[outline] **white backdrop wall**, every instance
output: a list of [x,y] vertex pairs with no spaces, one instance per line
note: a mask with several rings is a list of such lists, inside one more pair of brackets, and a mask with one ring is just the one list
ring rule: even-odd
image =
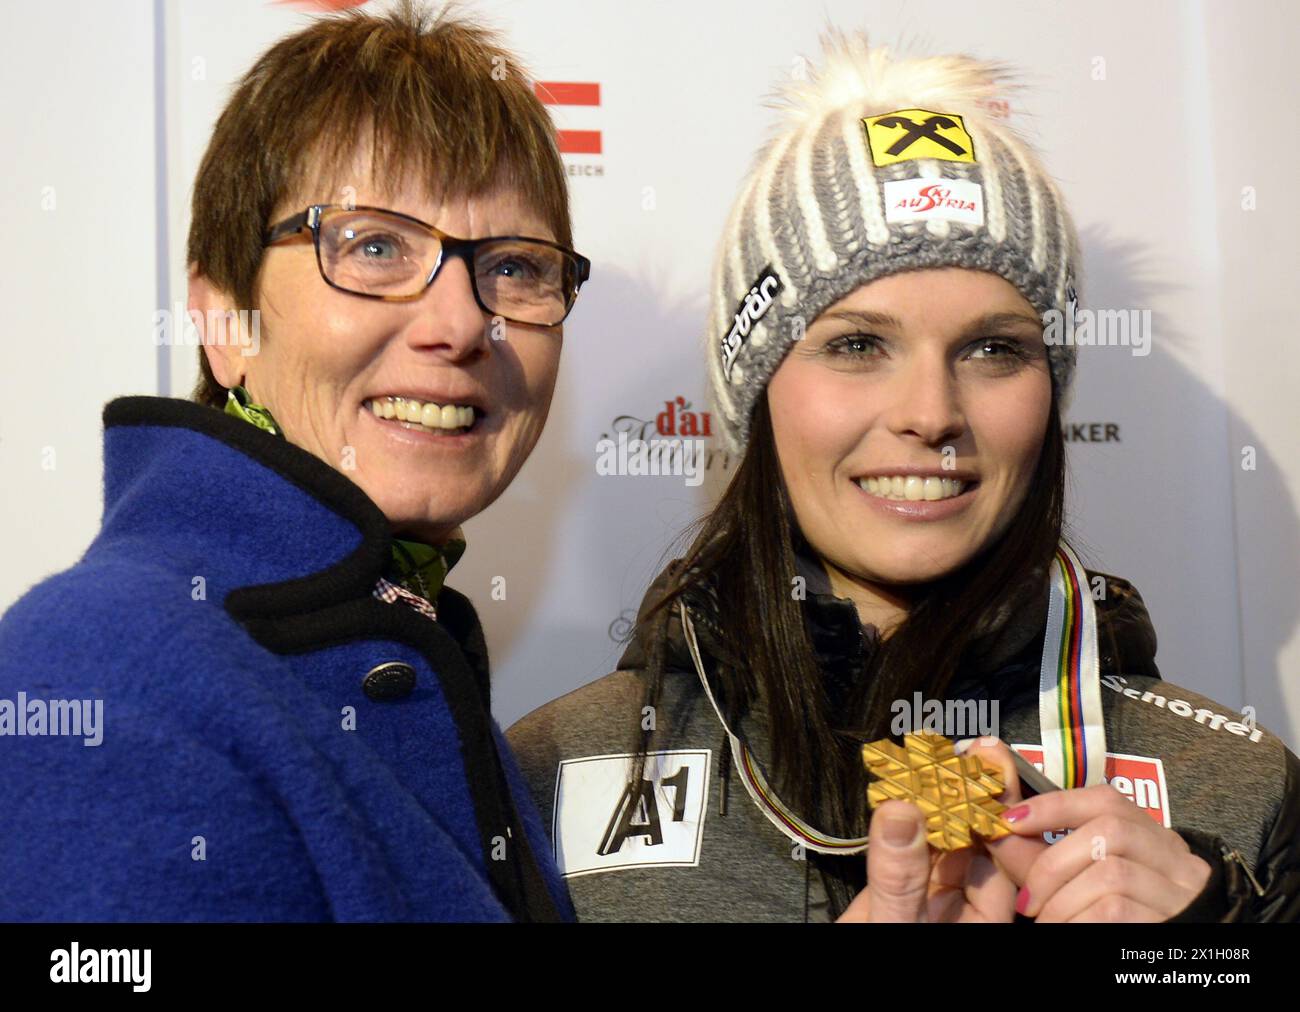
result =
[[[1294,395],[1300,361],[1290,319],[1296,283],[1298,133],[1287,127],[1296,90],[1297,14],[1279,2],[778,2],[774,0],[672,0],[649,6],[585,0],[483,0],[467,7],[500,28],[538,81],[585,83],[599,104],[554,106],[560,128],[599,134],[599,152],[569,154],[577,247],[594,261],[593,276],[567,326],[561,376],[547,429],[535,453],[501,501],[467,525],[469,550],[450,581],[476,601],[494,658],[494,711],[505,726],[538,704],[612,671],[628,621],[677,533],[704,509],[729,471],[719,446],[701,488],[674,478],[597,476],[596,444],[602,437],[652,424],[669,402],[707,411],[700,347],[709,266],[728,206],[773,114],[759,102],[779,78],[799,72],[825,24],[868,29],[876,40],[1005,60],[1023,69],[1029,87],[1008,108],[1060,182],[1081,230],[1086,306],[1152,311],[1152,351],[1143,357],[1124,347],[1084,348],[1069,418],[1070,533],[1088,565],[1131,579],[1144,595],[1159,634],[1158,664],[1167,679],[1255,713],[1295,749],[1300,742],[1300,411]],[[151,317],[185,295],[184,250],[191,182],[216,117],[234,82],[265,47],[311,15],[260,0],[130,0],[114,3],[6,4],[17,45],[2,68],[8,184],[0,197],[14,240],[4,246],[0,284],[9,308],[0,417],[0,521],[7,565],[0,569],[0,609],[81,554],[99,524],[101,408],[110,397],[130,393],[185,395],[195,379],[195,349],[154,347]],[[493,599],[493,578],[505,577],[506,600]]]

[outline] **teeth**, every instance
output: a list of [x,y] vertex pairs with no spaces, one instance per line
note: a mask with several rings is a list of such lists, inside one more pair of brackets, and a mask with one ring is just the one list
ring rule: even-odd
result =
[[385,397],[366,401],[365,406],[378,418],[394,419],[432,429],[443,431],[472,427],[475,419],[474,407],[466,405],[439,405],[431,402],[423,403],[416,400],[397,397]]
[[878,497],[899,501],[935,501],[954,497],[962,493],[967,483],[957,479],[913,476],[903,476],[871,477],[858,480],[859,486],[869,493]]

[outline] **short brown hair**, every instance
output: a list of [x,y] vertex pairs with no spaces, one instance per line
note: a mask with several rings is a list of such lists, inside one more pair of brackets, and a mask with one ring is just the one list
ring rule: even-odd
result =
[[[555,241],[572,247],[567,185],[553,124],[518,61],[487,28],[445,11],[435,16],[408,0],[383,17],[352,10],[316,19],[306,29],[282,39],[265,52],[240,81],[218,120],[195,180],[187,253],[188,263],[244,307],[254,307],[256,281],[263,253],[263,234],[277,205],[320,181],[338,177],[366,139],[371,145],[371,184],[380,165],[388,184],[416,175],[432,196],[477,196],[503,184],[519,192],[553,230]],[[198,347],[201,374],[191,399],[214,406],[224,406],[227,391],[215,380],[202,346]],[[305,178],[315,161],[316,179]]]

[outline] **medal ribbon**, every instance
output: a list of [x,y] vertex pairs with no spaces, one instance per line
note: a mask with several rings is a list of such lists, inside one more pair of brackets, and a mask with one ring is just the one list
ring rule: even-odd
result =
[[[1040,717],[1046,775],[1061,787],[1084,786],[1103,782],[1105,743],[1100,694],[1095,608],[1086,587],[1084,569],[1063,539],[1053,562],[1047,631],[1040,673]],[[869,838],[839,838],[818,831],[785,806],[770,786],[761,765],[727,723],[713,695],[688,609],[679,597],[678,608],[688,649],[704,691],[727,735],[736,769],[746,790],[763,815],[785,836],[809,850],[826,854],[851,854],[866,851]],[[1087,773],[1082,782],[1065,784],[1062,771],[1068,768],[1076,778]]]
[[1068,544],[1062,539],[1053,562],[1047,627],[1040,670],[1039,714],[1045,776],[1064,789],[1104,784],[1105,738],[1100,688],[1095,606],[1087,582],[1086,571]]

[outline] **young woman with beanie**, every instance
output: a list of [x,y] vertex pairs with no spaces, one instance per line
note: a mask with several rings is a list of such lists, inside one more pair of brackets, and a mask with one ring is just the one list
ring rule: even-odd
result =
[[[1078,306],[1080,251],[1065,200],[1031,148],[994,109],[1013,79],[1006,67],[957,56],[902,59],[860,37],[834,37],[813,78],[787,86],[785,120],[754,162],[727,223],[714,270],[707,359],[715,412],[740,465],[687,551],[652,584],[618,671],[537,710],[507,732],[547,819],[580,920],[1013,920],[1018,914],[1044,921],[1291,920],[1300,916],[1300,763],[1277,737],[1225,706],[1163,681],[1154,661],[1156,637],[1139,593],[1127,580],[1086,568],[1063,534],[1066,465],[1060,425],[1075,367],[1075,346],[1046,339]],[[1003,771],[1013,835],[934,857],[925,840],[934,823],[909,801],[868,809],[861,744],[897,733],[899,707],[916,699],[992,710],[996,736],[971,748]],[[1060,789],[1022,801],[1008,745],[1041,768]]]

